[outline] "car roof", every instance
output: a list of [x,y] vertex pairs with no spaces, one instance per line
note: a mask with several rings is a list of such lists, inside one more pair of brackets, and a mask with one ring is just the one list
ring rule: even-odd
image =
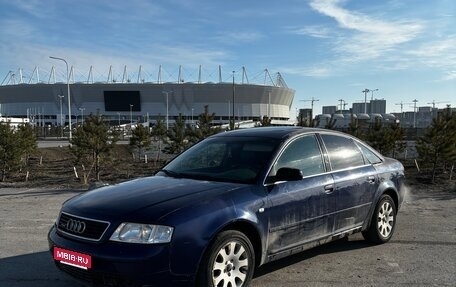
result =
[[259,127],[244,129],[240,129],[217,134],[214,136],[219,137],[231,136],[250,137],[260,137],[281,139],[288,138],[297,134],[321,132],[326,130],[315,128],[309,128],[293,126],[276,126],[272,127]]

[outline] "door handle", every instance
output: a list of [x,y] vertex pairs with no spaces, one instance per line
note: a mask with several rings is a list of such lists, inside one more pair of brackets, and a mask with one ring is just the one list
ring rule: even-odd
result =
[[368,182],[372,184],[376,182],[375,176],[369,176],[367,180]]
[[329,185],[324,186],[324,189],[326,193],[332,193],[334,190],[334,186],[333,184],[329,184]]

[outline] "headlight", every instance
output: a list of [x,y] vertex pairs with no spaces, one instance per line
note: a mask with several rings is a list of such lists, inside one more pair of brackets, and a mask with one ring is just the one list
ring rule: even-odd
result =
[[171,240],[173,232],[173,228],[172,227],[157,225],[142,224],[132,223],[123,223],[119,225],[119,226],[111,236],[110,240],[114,241],[132,243],[154,244],[155,243],[169,243]]

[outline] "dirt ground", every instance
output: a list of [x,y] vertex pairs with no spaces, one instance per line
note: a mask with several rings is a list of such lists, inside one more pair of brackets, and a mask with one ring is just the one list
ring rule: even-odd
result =
[[[98,183],[92,172],[88,185],[84,184],[83,177],[84,169],[89,169],[75,163],[75,158],[70,152],[68,147],[51,147],[49,148],[39,148],[29,159],[28,164],[17,171],[10,174],[5,182],[0,182],[0,188],[5,187],[16,187],[20,188],[35,187],[47,187],[67,189],[82,189],[87,188],[91,185]],[[102,162],[102,171],[99,181],[112,184],[134,178],[152,175],[163,164],[163,160],[156,162],[156,153],[149,153],[147,163],[143,155],[140,159],[137,154],[130,151],[127,145],[117,145],[112,152],[112,158],[108,161]],[[161,159],[165,159],[171,157],[168,155],[160,154]]]

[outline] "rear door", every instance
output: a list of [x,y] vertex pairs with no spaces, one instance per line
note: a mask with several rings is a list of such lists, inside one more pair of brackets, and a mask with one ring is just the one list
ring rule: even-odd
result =
[[320,134],[326,148],[329,159],[334,181],[334,193],[336,197],[334,229],[334,234],[361,226],[366,219],[379,183],[375,168],[364,158],[359,147],[357,146],[352,138],[340,135],[328,134]]

